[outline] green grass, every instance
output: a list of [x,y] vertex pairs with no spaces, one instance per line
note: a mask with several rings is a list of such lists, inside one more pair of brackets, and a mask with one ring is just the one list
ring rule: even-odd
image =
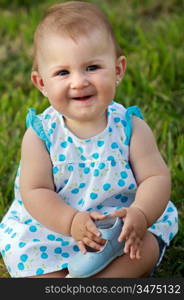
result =
[[[184,17],[183,18],[184,1],[174,0],[148,0],[143,1],[133,0],[128,1],[118,0],[98,1],[93,0],[88,2],[97,3],[107,14],[114,27],[117,38],[123,50],[123,54],[127,57],[127,71],[124,79],[117,91],[116,100],[126,106],[137,105],[142,109],[146,120],[152,128],[157,140],[159,148],[172,173],[172,200],[178,208],[180,221],[179,232],[171,244],[155,277],[183,277],[184,273],[184,194],[183,189],[184,167],[184,124],[183,120],[184,110],[184,62],[183,39]],[[25,117],[29,107],[34,107],[40,112],[49,104],[32,85],[30,79],[32,44],[32,38],[34,30],[44,10],[51,4],[58,2],[49,0],[41,1],[17,0],[11,1],[1,0],[0,13],[0,68],[1,72],[0,89],[0,176],[1,180],[0,189],[0,217],[1,219],[13,199],[13,184],[20,155],[20,146],[22,137],[25,130]],[[0,277],[8,277],[2,261],[0,259]]]

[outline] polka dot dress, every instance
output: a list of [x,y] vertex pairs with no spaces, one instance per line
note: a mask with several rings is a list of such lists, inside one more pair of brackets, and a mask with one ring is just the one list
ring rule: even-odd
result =
[[[80,139],[67,129],[64,122],[63,116],[52,107],[48,107],[42,114],[36,115],[34,109],[30,109],[27,118],[27,126],[32,128],[35,131],[39,138],[43,140],[48,151],[53,165],[53,177],[56,191],[64,202],[80,211],[98,211],[104,214],[108,214],[118,209],[130,206],[134,199],[137,186],[128,158],[132,124],[132,116],[142,117],[138,107],[134,106],[126,109],[121,105],[113,101],[108,107],[107,115],[108,119],[107,125],[103,132],[89,139]],[[73,238],[56,233],[46,228],[31,216],[24,206],[19,189],[19,177],[21,164],[20,162],[15,182],[15,199],[0,224],[0,249],[5,263],[9,272],[12,277],[24,277],[44,274],[66,268],[71,257],[76,254],[79,250],[77,245]],[[178,229],[178,220],[177,211],[172,202],[169,202],[162,216],[148,230],[159,236],[169,245],[170,241],[175,235]]]

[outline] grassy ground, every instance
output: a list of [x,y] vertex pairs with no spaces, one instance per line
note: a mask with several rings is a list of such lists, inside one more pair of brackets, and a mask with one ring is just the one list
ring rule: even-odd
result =
[[[184,110],[184,62],[183,39],[184,17],[183,18],[184,1],[176,0],[149,0],[141,1],[135,0],[125,1],[103,0],[99,1],[91,0],[90,2],[98,4],[107,14],[114,27],[119,42],[128,61],[127,74],[117,92],[116,99],[125,106],[136,105],[140,106],[144,114],[146,120],[154,131],[160,150],[171,170],[173,186],[172,191],[172,200],[178,208],[180,221],[179,232],[168,250],[163,262],[157,272],[155,277],[183,277],[184,273],[184,194],[183,189],[184,167],[184,124],[183,120]],[[36,107],[38,112],[43,110],[48,104],[31,84],[30,79],[32,44],[32,36],[37,23],[45,9],[51,4],[58,2],[47,0],[40,1],[18,0],[11,1],[1,0],[0,9],[0,68],[1,72],[0,91],[0,176],[1,180],[0,187],[0,218],[4,215],[13,198],[13,183],[20,155],[20,145],[22,136],[25,129],[25,118],[28,107]],[[0,277],[9,277],[1,260],[0,259]]]

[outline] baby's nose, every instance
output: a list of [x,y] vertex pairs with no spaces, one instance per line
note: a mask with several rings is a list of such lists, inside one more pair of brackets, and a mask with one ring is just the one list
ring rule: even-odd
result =
[[85,76],[82,74],[76,74],[72,76],[72,78],[70,86],[73,89],[80,89],[89,85],[89,83],[86,77],[87,76]]

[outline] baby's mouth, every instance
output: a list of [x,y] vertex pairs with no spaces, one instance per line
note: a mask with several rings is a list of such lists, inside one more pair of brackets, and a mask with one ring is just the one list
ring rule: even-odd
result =
[[88,100],[93,96],[91,95],[86,95],[88,96],[78,97],[73,97],[72,100],[79,101],[84,101]]

